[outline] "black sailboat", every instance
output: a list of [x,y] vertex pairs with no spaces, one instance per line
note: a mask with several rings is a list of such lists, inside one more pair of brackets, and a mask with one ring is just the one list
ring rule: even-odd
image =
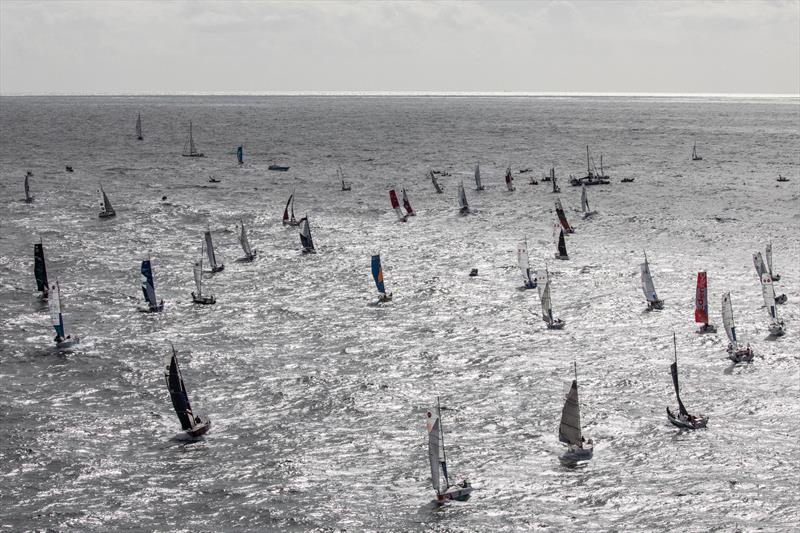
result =
[[40,243],[34,244],[34,272],[37,285],[37,290],[41,292],[41,298],[47,298],[49,293],[48,283],[45,259],[43,249],[43,245],[40,238]]
[[670,366],[671,374],[679,409],[678,415],[674,414],[667,406],[667,415],[670,422],[677,427],[685,429],[691,429],[706,428],[708,417],[701,415],[698,416],[689,414],[681,400],[679,387],[676,340],[675,333],[673,333],[674,354],[675,360]]
[[165,376],[167,387],[169,391],[173,405],[184,432],[191,437],[197,438],[205,434],[210,429],[211,423],[210,419],[199,414],[195,415],[192,410],[184,382],[178,365],[177,356],[174,346],[171,346],[171,352],[165,357]]
[[25,201],[27,203],[32,203],[34,200],[33,194],[32,196],[30,192],[29,178],[32,177],[32,172],[28,171],[27,170],[24,181]]

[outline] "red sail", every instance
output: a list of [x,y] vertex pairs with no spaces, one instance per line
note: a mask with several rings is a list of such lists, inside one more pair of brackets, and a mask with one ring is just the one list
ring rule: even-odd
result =
[[390,189],[389,194],[390,195],[391,205],[393,209],[398,209],[399,207],[399,202],[396,193],[394,189]]
[[697,277],[697,282],[695,304],[695,322],[707,324],[708,322],[708,310],[707,287],[707,276],[706,272],[698,272]]

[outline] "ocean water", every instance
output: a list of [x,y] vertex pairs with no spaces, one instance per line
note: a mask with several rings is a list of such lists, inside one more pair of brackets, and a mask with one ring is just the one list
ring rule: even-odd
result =
[[[800,449],[800,101],[796,99],[678,98],[254,97],[2,97],[0,110],[0,529],[78,531],[527,530],[788,530],[799,523]],[[449,471],[468,477],[476,489],[469,502],[433,506],[423,413],[441,397]],[[596,442],[594,460],[576,469],[560,465],[557,426],[573,362],[578,363],[584,435]],[[180,429],[164,383],[162,362],[171,342],[177,347],[193,407],[214,421],[206,439],[192,444],[175,439]],[[54,351],[47,307],[35,293],[32,251],[42,238],[51,281],[60,280],[67,331],[83,339],[69,354]],[[768,320],[750,255],[772,241],[787,335],[768,339]],[[535,291],[523,291],[515,246],[526,237],[533,267],[551,270],[554,313],[568,323],[563,331],[546,330]],[[215,306],[192,306],[192,264],[208,227],[227,268],[205,278],[205,290],[218,297]],[[708,430],[680,432],[666,421],[665,407],[676,405],[669,373],[675,331],[684,402],[690,411],[710,416]],[[719,301],[730,290],[739,331],[758,354],[754,364],[733,367],[726,357]],[[580,190],[565,183],[568,174],[585,174],[585,145],[602,158],[613,184],[588,189],[595,218],[580,219]],[[708,270],[711,314],[721,334],[698,336],[692,316],[696,271]],[[284,204],[294,189],[298,217],[307,213],[319,254],[302,256],[297,229],[280,225]],[[139,260],[150,253],[163,314],[140,314]],[[577,233],[567,238],[570,261],[554,261],[553,200],[559,196]],[[664,311],[646,313],[638,269],[646,250]],[[405,187],[418,216],[399,224],[389,207],[388,188]],[[377,307],[369,256],[380,251],[392,303]],[[241,263],[235,228],[241,218],[259,255],[254,263]],[[97,219],[100,181],[118,213],[114,220]],[[180,157],[190,119],[202,160]],[[555,164],[562,193],[554,196],[548,183],[527,184]],[[462,179],[474,213],[459,217],[455,189]],[[450,172],[437,196],[425,173],[430,167]],[[486,191],[473,191],[472,169],[479,161]],[[352,192],[339,191],[337,164],[353,183]],[[22,184],[27,169],[35,203],[25,204]],[[502,176],[511,165],[517,191],[507,192]],[[142,114],[145,141],[134,139],[136,113]],[[270,163],[291,165],[287,173],[266,171]],[[238,167],[234,153],[243,144],[246,165]],[[695,140],[703,161],[689,159]]]

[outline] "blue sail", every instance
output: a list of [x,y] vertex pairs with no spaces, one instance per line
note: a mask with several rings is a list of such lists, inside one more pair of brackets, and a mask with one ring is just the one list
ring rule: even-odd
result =
[[151,263],[149,259],[147,259],[142,261],[141,268],[141,273],[142,275],[141,280],[144,297],[151,309],[156,309],[158,305],[155,292]]
[[242,146],[238,146],[237,149],[237,159],[239,164],[243,164],[243,148]]
[[372,272],[373,276],[378,292],[385,295],[385,285],[384,287],[382,268],[381,264],[380,255],[372,255]]

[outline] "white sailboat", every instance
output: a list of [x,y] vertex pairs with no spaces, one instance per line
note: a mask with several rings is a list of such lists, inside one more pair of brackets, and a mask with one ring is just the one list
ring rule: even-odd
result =
[[761,282],[762,288],[762,293],[767,311],[770,319],[769,331],[772,336],[782,336],[784,333],[783,327],[784,325],[783,321],[779,319],[772,280],[768,272],[765,272],[762,276]]
[[203,258],[201,249],[200,257],[194,262],[193,271],[194,279],[196,287],[196,292],[191,293],[193,301],[196,304],[210,305],[216,303],[215,297],[212,295],[204,295],[202,291],[202,262]]
[[589,206],[587,190],[585,184],[582,184],[581,199],[581,204],[583,216],[584,219],[588,218],[596,214],[596,211],[592,211]]
[[97,191],[100,199],[100,210],[98,216],[100,218],[110,218],[115,216],[115,211],[112,206],[108,198],[101,185],[100,185]]
[[211,272],[216,273],[224,270],[224,263],[220,262],[218,264],[213,244],[210,230],[205,230],[204,237],[205,251],[211,268]]
[[190,121],[189,126],[188,134],[188,138],[184,146],[184,151],[182,155],[185,157],[204,157],[204,154],[198,151],[194,142],[193,135],[193,128],[192,121]]
[[776,282],[780,280],[781,276],[774,272],[773,263],[772,245],[769,241],[766,246],[765,255],[766,263],[768,271],[773,281]]
[[[474,172],[474,177],[476,185],[476,191],[480,191],[484,190],[484,188],[481,183],[480,166],[479,164],[476,164]],[[462,182],[462,186],[463,188],[463,184]]]
[[752,361],[754,354],[748,342],[745,346],[738,340],[731,299],[730,292],[725,292],[722,297],[722,305],[721,312],[723,323],[729,342],[727,350],[729,354],[729,358],[736,363]]
[[337,171],[337,175],[339,178],[341,182],[341,190],[344,191],[350,191],[351,189],[351,184],[345,180],[345,176],[341,166],[338,166]]
[[48,304],[51,317],[51,323],[56,333],[54,340],[58,349],[63,349],[68,348],[80,342],[77,336],[73,337],[65,333],[65,328],[62,310],[62,303],[60,295],[60,286],[57,279],[55,283],[50,287]]
[[659,310],[663,309],[663,301],[658,298],[650,271],[646,253],[644,254],[645,262],[640,264],[642,288],[648,303],[648,310],[652,310],[656,309]]
[[565,325],[565,321],[553,317],[553,311],[552,306],[549,273],[546,269],[539,271],[538,276],[537,286],[540,298],[542,313],[542,318],[547,325],[547,329],[563,329]]
[[258,251],[251,248],[242,219],[240,219],[240,226],[239,241],[242,248],[246,256],[240,260],[243,261],[250,262],[254,260],[256,256]]
[[464,190],[463,181],[459,185],[458,190],[459,212],[460,214],[465,215],[470,212],[469,205],[466,195]]
[[469,499],[472,491],[472,487],[466,478],[456,484],[452,482],[448,472],[440,405],[438,396],[435,412],[431,410],[426,412],[426,425],[428,433],[428,452],[431,474],[431,481],[436,493],[436,501],[442,503],[448,500],[465,501]]
[[559,458],[563,463],[574,464],[580,461],[590,460],[593,456],[593,439],[586,440],[582,434],[579,397],[578,392],[577,366],[574,362],[574,370],[575,376],[566,395],[559,427],[559,441],[567,445],[567,451]]
[[527,247],[527,241],[526,239],[518,244],[517,251],[518,264],[524,281],[524,289],[532,289],[537,287],[537,279],[535,273],[532,273],[530,268]]

